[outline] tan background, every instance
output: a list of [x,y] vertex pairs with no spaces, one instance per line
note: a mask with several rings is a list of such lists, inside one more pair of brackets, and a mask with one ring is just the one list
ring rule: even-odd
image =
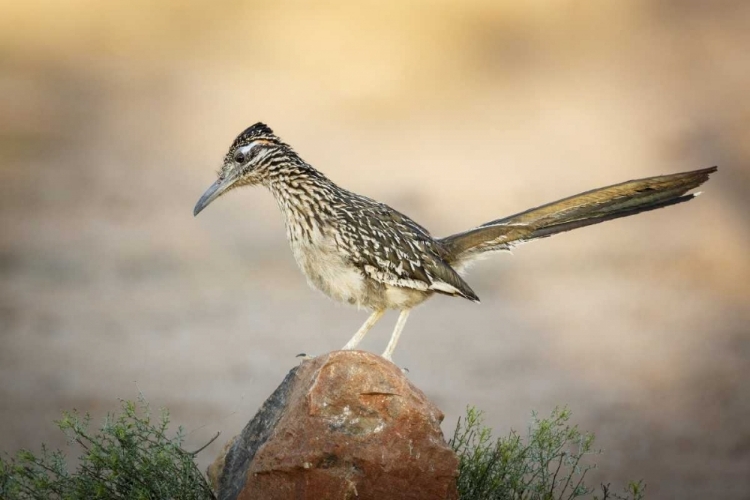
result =
[[[750,487],[749,179],[750,175],[750,2],[628,1],[343,2],[322,5],[269,2],[77,2],[3,2],[0,35],[0,450],[64,443],[52,423],[62,409],[79,408],[99,416],[141,391],[156,406],[167,406],[189,432],[187,448],[197,448],[219,429],[223,441],[239,431],[302,353],[321,353],[341,347],[366,317],[308,290],[287,248],[281,218],[270,195],[260,189],[235,191],[194,220],[192,206],[213,178],[228,144],[246,126],[263,119],[307,160],[343,186],[387,202],[442,235],[577,192],[633,178],[719,165],[703,196],[689,204],[589,228],[519,248],[512,257],[500,255],[477,266],[468,278],[483,304],[439,297],[413,313],[395,359],[445,412],[448,432],[467,403],[479,406],[499,433],[524,428],[532,408],[546,414],[554,405],[569,404],[580,427],[595,431],[605,452],[594,480],[646,479],[651,498],[747,498]],[[369,336],[363,347],[380,352],[396,319],[392,313]],[[199,456],[203,467],[218,452],[219,441]]]

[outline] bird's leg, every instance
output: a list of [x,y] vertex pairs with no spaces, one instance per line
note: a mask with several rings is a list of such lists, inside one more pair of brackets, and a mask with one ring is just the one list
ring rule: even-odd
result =
[[393,332],[389,342],[386,349],[382,355],[382,357],[392,362],[392,355],[407,320],[408,316],[410,312],[410,309],[403,309],[400,314]]
[[385,310],[375,310],[368,318],[362,326],[354,335],[346,345],[341,350],[351,350],[355,348],[360,342],[368,332],[383,315],[385,312]]

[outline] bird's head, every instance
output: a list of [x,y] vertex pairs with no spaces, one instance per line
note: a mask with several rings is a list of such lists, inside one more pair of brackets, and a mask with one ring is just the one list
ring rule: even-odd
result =
[[290,148],[279,139],[267,125],[259,122],[246,129],[234,140],[225,157],[216,182],[209,187],[199,200],[194,209],[195,216],[213,201],[233,188],[245,185],[254,185],[266,182],[274,169],[279,167],[279,158],[293,153]]

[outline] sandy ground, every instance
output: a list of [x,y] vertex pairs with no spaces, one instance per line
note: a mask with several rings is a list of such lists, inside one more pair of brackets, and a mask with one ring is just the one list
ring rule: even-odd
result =
[[[483,304],[438,297],[413,312],[394,358],[445,412],[447,433],[468,403],[482,409],[498,433],[525,428],[531,413],[567,403],[580,427],[595,432],[604,451],[592,482],[645,479],[651,498],[746,498],[750,489],[749,284],[750,72],[750,9],[745,2],[723,3],[706,11],[695,2],[639,2],[607,7],[542,1],[538,10],[482,1],[459,8],[450,3],[316,8],[227,4],[227,10],[185,9],[166,3],[143,12],[82,1],[65,7],[11,7],[0,36],[0,267],[0,451],[65,442],[52,423],[63,409],[77,408],[99,417],[142,392],[154,406],[166,406],[189,433],[186,448],[197,448],[219,430],[223,437],[198,457],[207,466],[225,439],[237,433],[303,353],[317,354],[341,347],[367,315],[334,303],[308,289],[289,252],[276,204],[263,189],[236,191],[193,219],[191,207],[209,184],[233,136],[256,120],[266,121],[306,159],[343,186],[384,201],[442,235],[588,189],[633,178],[718,165],[720,171],[691,203],[590,228],[522,247],[478,264],[467,278]],[[363,343],[365,349],[380,352],[396,319],[390,312]]]

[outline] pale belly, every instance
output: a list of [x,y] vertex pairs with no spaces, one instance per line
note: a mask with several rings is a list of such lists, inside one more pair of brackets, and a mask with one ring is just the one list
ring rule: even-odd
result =
[[431,293],[380,283],[364,275],[361,269],[350,264],[337,248],[334,241],[316,232],[315,237],[309,240],[289,240],[296,261],[311,287],[320,291],[335,301],[354,305],[360,308],[373,309],[404,309],[413,307],[427,299]]
[[334,300],[355,305],[359,307],[369,307],[366,300],[367,288],[364,275],[359,269],[348,264],[345,258],[338,250],[333,242],[318,234],[313,241],[290,241],[295,260],[306,278],[310,286],[322,292]]

